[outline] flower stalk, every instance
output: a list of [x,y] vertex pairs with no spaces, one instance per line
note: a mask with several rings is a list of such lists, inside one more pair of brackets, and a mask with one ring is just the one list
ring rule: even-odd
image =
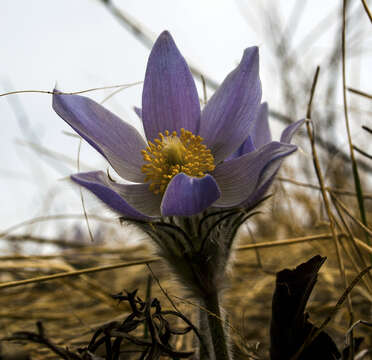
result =
[[148,234],[155,244],[159,254],[168,264],[182,285],[201,306],[199,324],[205,347],[200,347],[200,360],[229,360],[230,356],[228,344],[228,335],[222,320],[219,301],[220,292],[226,287],[226,267],[231,256],[233,241],[240,225],[250,217],[257,213],[252,207],[222,210],[210,209],[198,215],[187,217],[169,217],[157,222],[151,222],[129,219],[124,220],[137,226],[143,231]]
[[212,340],[215,360],[231,360],[227,340],[227,335],[224,328],[223,324],[223,320],[221,316],[219,301],[219,296],[218,291],[214,291],[204,298],[204,302],[205,306],[208,311],[208,318],[209,328]]
[[[210,331],[209,330],[208,315],[206,311],[204,305],[203,308],[200,308],[199,313],[199,330],[203,337],[204,344],[202,344],[200,340],[199,343],[199,348],[198,359],[201,360],[215,360],[214,355],[213,345]],[[203,304],[202,301],[201,304]]]

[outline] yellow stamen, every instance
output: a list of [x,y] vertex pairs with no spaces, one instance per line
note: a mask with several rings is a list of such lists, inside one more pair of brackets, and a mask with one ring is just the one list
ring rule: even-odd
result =
[[156,194],[163,194],[170,180],[179,173],[182,172],[190,176],[197,177],[203,177],[206,173],[215,170],[214,158],[210,150],[202,143],[203,139],[182,128],[179,136],[175,130],[171,134],[167,129],[164,133],[159,133],[159,138],[154,140],[154,143],[149,141],[147,148],[141,151],[145,162],[141,169],[145,175],[145,182],[150,182],[149,190]]

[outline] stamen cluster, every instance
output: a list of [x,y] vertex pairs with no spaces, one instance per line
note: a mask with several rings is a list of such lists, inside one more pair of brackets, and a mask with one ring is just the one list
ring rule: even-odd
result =
[[148,146],[141,152],[146,163],[142,166],[141,170],[145,175],[145,182],[150,182],[149,190],[156,194],[163,194],[170,180],[179,173],[183,172],[187,175],[195,177],[203,177],[206,173],[215,170],[214,159],[210,149],[207,149],[206,145],[202,144],[203,139],[201,136],[197,136],[182,128],[179,137],[175,130],[171,133],[167,130],[163,133],[159,132],[159,138],[154,139],[154,142],[148,141]]

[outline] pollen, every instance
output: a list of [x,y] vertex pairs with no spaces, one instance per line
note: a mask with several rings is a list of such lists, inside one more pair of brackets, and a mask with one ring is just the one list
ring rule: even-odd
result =
[[182,172],[193,177],[202,177],[207,173],[215,169],[214,158],[210,150],[203,143],[203,138],[195,135],[188,131],[182,128],[179,135],[174,130],[171,134],[167,129],[164,133],[159,133],[158,137],[152,143],[149,140],[147,148],[141,151],[145,163],[140,170],[145,174],[145,182],[149,182],[149,190],[156,194],[163,194],[168,184],[173,177]]

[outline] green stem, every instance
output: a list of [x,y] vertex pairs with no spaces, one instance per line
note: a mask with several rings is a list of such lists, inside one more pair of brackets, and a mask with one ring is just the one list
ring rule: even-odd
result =
[[218,295],[217,291],[209,294],[204,300],[205,306],[209,313],[208,316],[208,320],[210,332],[212,338],[212,342],[215,355],[215,360],[230,360],[230,355],[228,349],[226,335],[224,330],[223,321],[221,317]]

